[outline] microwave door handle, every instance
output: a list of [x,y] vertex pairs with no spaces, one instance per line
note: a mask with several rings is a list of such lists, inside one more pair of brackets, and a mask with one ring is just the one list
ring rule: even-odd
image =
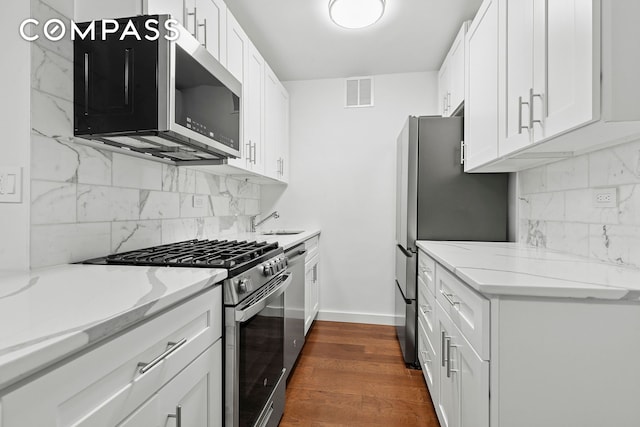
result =
[[130,74],[130,64],[131,48],[125,49],[124,64],[124,105],[127,106],[129,105],[129,92],[130,78],[129,80]]
[[90,53],[85,51],[84,56],[84,113],[87,116],[89,112],[89,71]]
[[261,311],[283,293],[288,288],[292,281],[292,273],[285,273],[286,279],[278,286],[258,301],[247,307],[241,310],[236,310],[235,315],[235,322],[243,323],[249,320],[254,316]]

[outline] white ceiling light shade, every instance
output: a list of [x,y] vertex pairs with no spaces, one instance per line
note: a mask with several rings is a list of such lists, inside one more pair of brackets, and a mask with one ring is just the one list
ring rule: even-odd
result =
[[333,22],[342,27],[350,29],[364,28],[377,22],[383,15],[385,8],[385,0],[330,0],[329,5],[329,14]]

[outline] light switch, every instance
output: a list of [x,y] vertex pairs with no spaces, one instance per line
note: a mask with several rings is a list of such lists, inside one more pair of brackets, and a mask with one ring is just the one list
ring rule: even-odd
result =
[[0,203],[20,203],[22,198],[22,170],[20,167],[0,166]]

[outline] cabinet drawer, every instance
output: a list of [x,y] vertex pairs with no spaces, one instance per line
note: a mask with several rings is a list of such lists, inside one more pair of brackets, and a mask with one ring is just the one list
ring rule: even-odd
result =
[[[137,408],[213,343],[222,337],[222,287],[218,286],[152,319],[21,387],[3,397],[4,420],[8,425],[59,426],[113,426]],[[155,359],[159,361],[143,373],[139,363],[148,363]],[[33,396],[47,396],[46,400],[33,402]]]
[[435,295],[436,291],[435,286],[435,267],[436,263],[433,259],[420,250],[418,257],[418,277],[422,278],[429,289]]
[[305,246],[305,248],[307,251],[307,260],[311,259],[311,258],[319,253],[319,236],[315,236],[309,239],[304,242]]
[[433,402],[437,402],[438,380],[439,369],[437,364],[439,359],[438,354],[434,351],[434,347],[431,341],[427,336],[423,320],[419,318],[418,325],[419,329],[418,338],[418,356],[426,383]]
[[490,320],[490,309],[489,300],[481,296],[450,273],[445,268],[438,264],[436,268],[436,296],[437,300],[478,354],[485,360],[489,360],[490,350],[489,346]]
[[418,277],[418,316],[424,323],[425,329],[428,337],[432,343],[435,342],[437,333],[436,330],[436,321],[435,319],[436,311],[435,307],[436,299],[433,293],[429,290],[421,277]]

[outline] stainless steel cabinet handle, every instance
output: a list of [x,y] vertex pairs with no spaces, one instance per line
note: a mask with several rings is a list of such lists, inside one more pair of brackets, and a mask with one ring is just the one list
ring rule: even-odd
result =
[[531,89],[530,87],[529,96],[529,128],[533,130],[533,123],[537,123],[541,124],[543,122],[540,120],[534,120],[534,116],[533,101],[536,96],[542,100],[542,94],[535,94],[532,87]]
[[429,352],[424,350],[420,352],[421,353],[426,362],[431,363],[432,361],[432,360],[428,358],[428,356]]
[[443,289],[440,289],[440,292],[443,296],[452,306],[459,305],[460,303],[460,302],[453,300],[454,294],[449,294],[445,293]]
[[256,150],[256,143],[253,143],[252,146],[253,155],[252,160],[253,158],[252,162],[255,166],[256,163],[256,157],[257,159]]
[[193,26],[193,31],[195,32],[191,33],[197,40],[197,8],[194,7],[194,8],[193,12],[189,12],[187,7],[185,7],[186,16],[185,19],[185,27],[188,31],[188,23],[189,17],[193,16],[193,21],[194,25]]
[[158,364],[183,345],[188,341],[184,338],[177,342],[168,342],[169,347],[161,354],[148,363],[142,362],[138,363],[139,371],[140,374],[144,374]]
[[452,363],[451,352],[451,348],[454,347],[458,347],[457,345],[451,344],[451,337],[448,337],[447,346],[447,368],[446,372],[447,378],[450,378],[452,372],[458,372],[458,370],[456,369],[452,369],[451,365]]
[[426,314],[426,313],[430,313],[432,311],[428,305],[424,304],[420,306],[421,311]]
[[465,164],[465,145],[464,141],[461,141],[460,146],[460,164],[463,165]]
[[204,29],[204,39],[202,43],[200,44],[206,48],[207,46],[207,22],[206,18],[205,18],[203,23],[197,25],[199,29],[200,28],[203,27]]
[[525,129],[529,130],[529,127],[522,124],[523,120],[522,119],[522,109],[523,105],[526,105],[530,107],[529,103],[523,101],[521,95],[519,98],[519,107],[518,130],[518,134],[522,134],[522,130]]
[[250,143],[245,144],[246,150],[246,160],[250,162],[251,162],[251,141],[248,142]]
[[450,110],[451,108],[451,92],[448,91],[447,94],[447,110]]
[[168,418],[174,418],[176,419],[176,423],[175,426],[177,427],[181,427],[182,425],[182,407],[181,405],[177,405],[175,414],[170,414],[169,413]]
[[281,176],[285,175],[284,174],[284,163],[285,159],[283,158],[281,158]]
[[448,339],[445,331],[441,331],[441,366],[444,367],[446,361],[445,357],[446,345],[446,340]]

